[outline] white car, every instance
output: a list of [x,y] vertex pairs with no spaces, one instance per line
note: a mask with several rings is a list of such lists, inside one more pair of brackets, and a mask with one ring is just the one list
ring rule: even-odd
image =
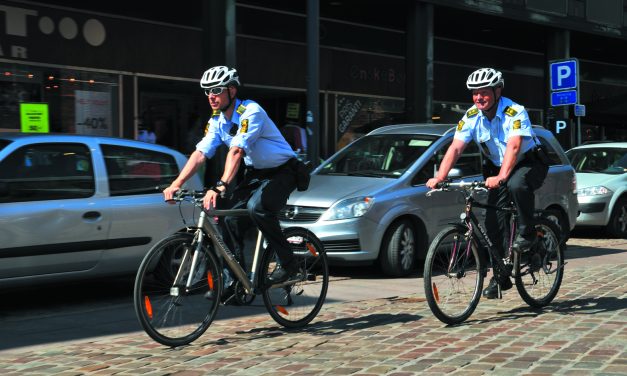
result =
[[[20,285],[34,286],[50,282],[127,274],[134,274],[146,252],[159,240],[185,228],[182,218],[193,224],[192,207],[183,207],[181,213],[178,206],[165,204],[161,190],[173,181],[187,160],[180,152],[161,146],[127,139],[60,134],[40,134],[0,133],[0,289]],[[200,178],[195,177],[187,182],[188,189],[202,189]]]
[[566,153],[577,174],[577,193],[581,214],[577,217],[576,227],[593,226],[604,227],[609,235],[621,238],[627,238],[627,142],[607,142],[582,145],[571,149]]

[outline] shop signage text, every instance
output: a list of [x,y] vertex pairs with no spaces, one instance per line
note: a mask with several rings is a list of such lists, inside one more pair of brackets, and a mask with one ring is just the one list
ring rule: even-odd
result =
[[[90,19],[80,25],[71,17],[63,16],[56,22],[52,17],[46,16],[39,16],[39,10],[0,5],[0,17],[4,16],[4,29],[0,35],[0,57],[8,57],[22,59],[29,59],[28,48],[23,45],[15,43],[15,41],[22,41],[26,44],[30,44],[33,37],[28,34],[29,26],[33,22],[37,22],[38,30],[44,35],[51,35],[57,33],[63,38],[67,40],[73,40],[82,33],[83,38],[90,46],[98,46],[104,43],[106,36],[106,31],[103,24],[98,20],[94,19]],[[12,42],[7,42],[8,38]]]

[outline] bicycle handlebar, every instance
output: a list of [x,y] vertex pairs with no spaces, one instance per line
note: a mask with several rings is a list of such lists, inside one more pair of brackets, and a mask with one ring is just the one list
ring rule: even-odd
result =
[[244,216],[248,215],[248,209],[205,209],[203,205],[203,199],[206,192],[203,190],[179,190],[174,193],[172,200],[167,201],[174,202],[179,202],[187,201],[191,202],[196,206],[201,208],[207,215],[220,217],[227,216]]
[[452,188],[473,189],[485,188],[485,181],[478,181],[466,182],[462,181],[458,182],[450,182],[447,181],[436,184],[436,189],[444,189],[454,187]]
[[430,197],[432,193],[437,192],[448,191],[452,190],[448,188],[462,188],[455,191],[462,191],[466,192],[470,194],[476,190],[487,190],[485,185],[485,181],[481,181],[463,182],[465,181],[456,182],[444,181],[436,184],[436,188],[426,193],[427,197]]

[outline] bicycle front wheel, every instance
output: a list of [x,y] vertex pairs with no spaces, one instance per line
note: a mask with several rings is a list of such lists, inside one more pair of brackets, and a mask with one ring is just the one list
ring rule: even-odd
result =
[[[308,230],[301,228],[289,228],[284,230],[284,234],[290,245],[302,274],[301,278],[296,281],[292,281],[265,288],[263,292],[264,303],[269,313],[274,320],[281,325],[290,328],[303,326],[309,323],[319,312],[325,300],[329,282],[329,273],[327,255],[320,240]],[[280,268],[280,261],[276,254],[271,248],[267,248],[264,254],[261,272],[262,283],[267,283],[267,278],[275,269]]]
[[436,236],[430,246],[426,257],[424,269],[424,286],[426,298],[429,306],[434,315],[442,322],[450,325],[460,323],[467,319],[474,311],[477,306],[481,296],[481,289],[483,285],[483,277],[477,244],[473,237],[467,237],[465,228],[451,226],[444,229]]
[[564,256],[563,246],[560,245],[560,232],[556,225],[551,221],[541,218],[535,227],[538,238],[535,246],[531,250],[516,257],[520,257],[519,266],[516,272],[515,283],[518,291],[521,297],[529,306],[538,308],[548,305],[555,297],[561,285],[563,276]]
[[217,312],[222,287],[221,278],[221,270],[215,258],[208,248],[212,245],[203,245],[198,255],[190,281],[188,285],[194,252],[198,244],[193,234],[185,233],[178,233],[164,239],[155,245],[144,258],[137,273],[134,289],[134,304],[136,313],[142,327],[151,338],[164,345],[174,347],[189,344],[203,334],[212,322]]

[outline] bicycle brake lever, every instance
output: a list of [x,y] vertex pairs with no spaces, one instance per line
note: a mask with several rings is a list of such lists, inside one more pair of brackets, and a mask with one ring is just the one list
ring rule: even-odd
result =
[[446,190],[443,188],[437,188],[439,189],[434,189],[429,191],[429,192],[426,193],[426,196],[429,197],[434,193],[437,192],[442,192]]

